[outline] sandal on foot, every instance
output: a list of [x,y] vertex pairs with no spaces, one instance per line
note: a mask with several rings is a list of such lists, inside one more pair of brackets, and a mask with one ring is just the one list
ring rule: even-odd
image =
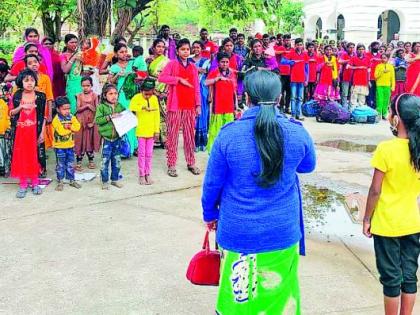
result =
[[24,198],[26,196],[27,190],[28,189],[19,188],[16,194],[16,197],[20,199]]
[[75,171],[80,172],[83,170],[82,165],[81,163],[77,163],[75,167]]
[[189,171],[193,174],[196,175],[200,175],[201,173],[200,169],[198,167],[194,166],[189,166],[187,167],[188,171]]
[[102,190],[109,190],[109,183],[107,182],[103,182],[102,185]]
[[63,182],[58,182],[58,183],[55,189],[57,191],[63,191],[64,187],[64,186]]
[[72,188],[80,189],[81,187],[81,185],[74,180],[72,180],[71,182],[70,180],[69,186],[74,187]]
[[89,169],[95,169],[96,167],[95,163],[93,161],[89,161],[88,166]]
[[170,169],[170,167],[167,171],[167,174],[171,177],[178,177],[178,175],[176,169]]
[[32,193],[35,195],[40,195],[42,194],[42,190],[40,186],[36,185],[37,186],[32,187]]
[[123,186],[120,182],[116,181],[111,181],[111,185],[117,187],[118,188],[122,188]]

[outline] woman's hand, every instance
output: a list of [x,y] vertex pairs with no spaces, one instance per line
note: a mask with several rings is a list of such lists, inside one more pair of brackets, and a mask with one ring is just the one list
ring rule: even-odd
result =
[[183,78],[179,78],[179,83],[180,83],[188,87],[193,88],[193,85],[188,82],[189,81]]
[[209,232],[214,231],[218,230],[217,229],[217,220],[212,220],[214,221],[206,222],[207,229]]
[[41,132],[41,133],[38,139],[38,144],[40,144],[44,143],[45,139],[44,141],[44,132]]
[[155,133],[154,136],[154,140],[155,142],[159,142],[160,140],[160,134],[159,133]]
[[196,115],[199,116],[201,115],[201,106],[197,106],[196,109]]

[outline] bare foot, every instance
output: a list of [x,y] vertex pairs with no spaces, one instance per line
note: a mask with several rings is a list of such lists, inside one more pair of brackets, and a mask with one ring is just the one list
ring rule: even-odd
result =
[[146,183],[146,185],[151,185],[155,182],[150,178],[150,175],[146,175],[145,177]]
[[147,179],[146,181],[145,176],[140,176],[139,179],[139,184],[142,185],[146,185],[147,183]]

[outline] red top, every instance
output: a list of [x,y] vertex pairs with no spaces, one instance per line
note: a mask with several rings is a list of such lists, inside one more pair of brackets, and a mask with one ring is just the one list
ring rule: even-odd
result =
[[204,42],[205,49],[201,52],[202,57],[209,59],[211,59],[211,56],[216,53],[217,53],[218,49],[218,48],[217,44],[209,40],[205,44]]
[[[18,76],[20,72],[26,68],[26,66],[24,60],[21,60],[13,64],[9,72],[12,76]],[[39,72],[46,74],[47,74],[47,70],[46,66],[42,63],[41,63],[39,68]]]
[[408,66],[406,74],[407,77],[406,82],[406,93],[412,93],[420,97],[420,84],[419,80],[420,66],[420,60],[417,60]]
[[[287,48],[283,46],[274,46],[275,51],[282,52],[281,57],[283,57],[289,59],[289,54],[293,51],[292,48]],[[279,69],[280,75],[290,75],[290,66],[288,65],[281,65],[279,62]]]
[[303,51],[298,54],[295,50],[292,50],[289,54],[288,60],[292,60],[296,62],[295,63],[291,68],[291,73],[290,71],[291,77],[291,82],[300,83],[302,83],[306,81],[305,72],[305,65],[308,64],[309,56]]
[[[353,82],[352,82],[354,86],[368,86],[368,70],[366,69],[355,69],[357,70],[353,70]],[[349,64],[352,66],[359,67],[361,66],[369,68],[370,66],[370,60],[367,55],[363,55],[362,59],[356,56],[351,57]]]
[[308,82],[316,82],[317,66],[319,59],[319,58],[315,53],[312,54],[314,55],[310,56],[308,54],[309,76]]
[[347,66],[349,63],[351,59],[351,58],[347,52],[345,52],[341,55],[340,59],[342,60],[349,61],[349,62],[346,63],[341,65],[342,67],[342,81],[345,82],[349,82],[351,81],[352,71],[351,69],[347,69]]
[[236,83],[236,77],[234,73],[231,68],[226,74],[222,74],[219,69],[215,69],[209,73],[207,79],[214,79],[219,76],[223,76],[229,79],[225,81],[221,80],[217,81],[212,87],[213,95],[213,113],[218,114],[233,113],[235,108],[235,93],[237,84]]
[[[195,101],[193,96],[195,95],[194,91],[194,87],[189,87],[183,84],[179,83],[176,85],[176,89],[178,101],[178,110],[191,110],[195,108]],[[191,63],[189,61],[185,67],[181,62],[179,68],[179,77],[185,79],[192,85],[194,81],[194,74],[197,70],[195,66]]]
[[324,59],[323,57],[322,66],[320,63],[321,68],[320,70],[320,74],[319,83],[322,84],[328,85],[332,85],[333,78],[333,74],[332,70],[333,70],[332,66],[328,66],[324,61]]
[[370,60],[370,70],[371,68],[370,75],[370,80],[375,80],[375,72],[376,66],[382,62],[381,57],[379,53],[373,54],[369,52],[366,53],[367,56]]

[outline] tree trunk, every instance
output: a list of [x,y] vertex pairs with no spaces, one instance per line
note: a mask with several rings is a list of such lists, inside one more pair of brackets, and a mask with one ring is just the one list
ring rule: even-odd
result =
[[[46,12],[42,12],[41,18],[43,27],[43,31],[45,35],[45,36],[50,37],[55,41],[59,39],[56,37],[56,33],[57,35],[54,25],[55,27],[55,22],[54,18],[52,18],[50,14]],[[61,32],[61,27],[60,30]]]
[[111,0],[78,0],[78,12],[79,16],[78,23],[78,30],[80,38],[85,38],[91,35],[102,37],[106,36],[106,27],[109,20],[112,12],[111,4]]

